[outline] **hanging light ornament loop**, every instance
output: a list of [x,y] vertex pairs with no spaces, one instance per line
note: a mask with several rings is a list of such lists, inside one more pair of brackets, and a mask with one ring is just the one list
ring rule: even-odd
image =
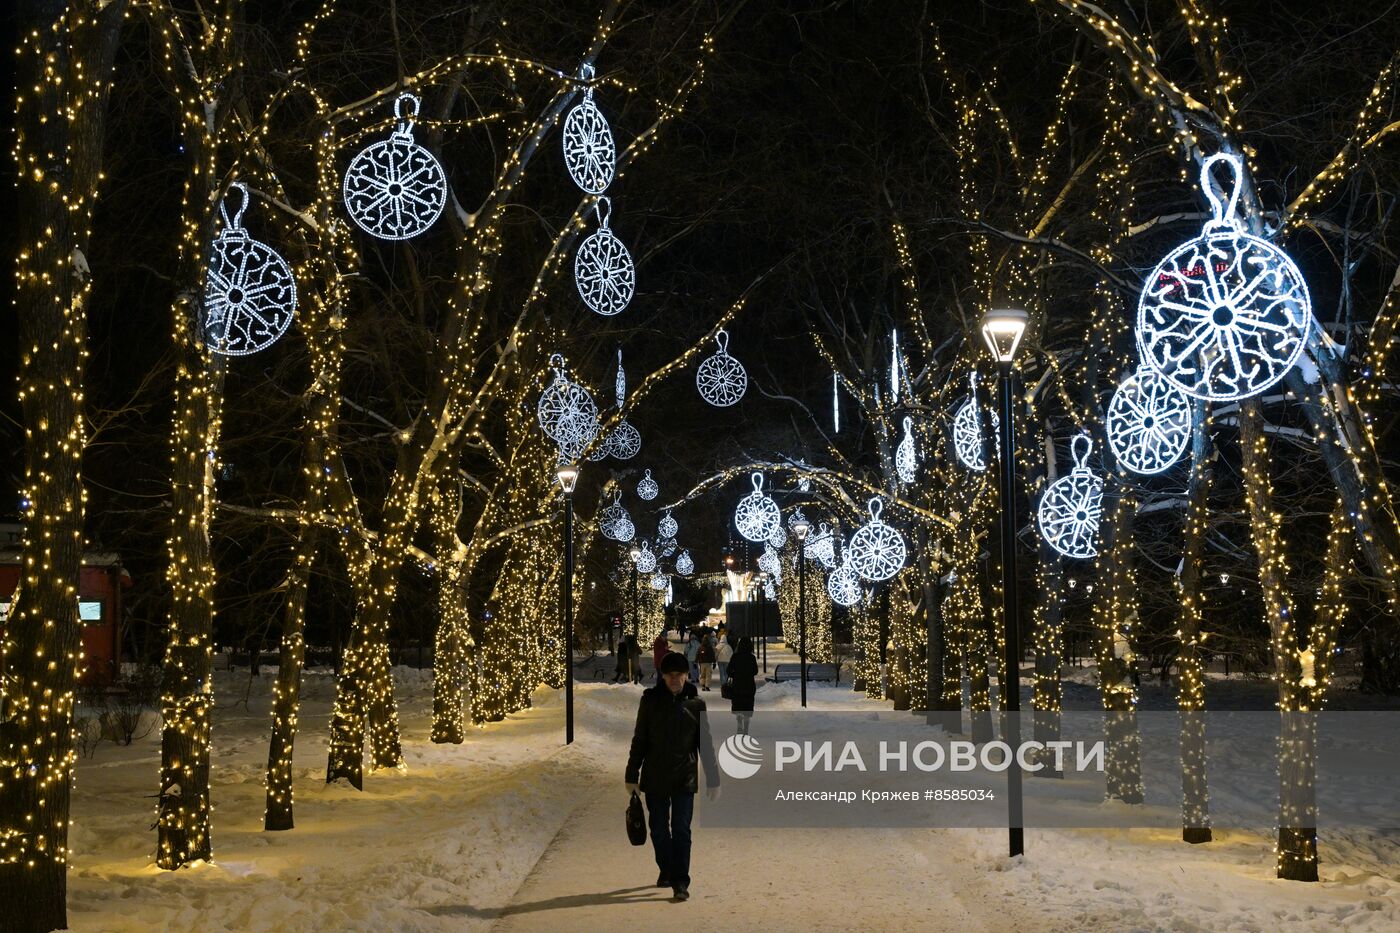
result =
[[657,561],[648,541],[643,540],[640,545],[640,552],[636,561],[637,570],[643,574],[650,574],[655,570]]
[[781,524],[781,513],[775,501],[763,493],[763,475],[759,472],[753,472],[751,476],[753,491],[742,499],[736,509],[735,516],[735,524],[740,533],[748,540],[757,543],[766,541]]
[[394,109],[397,124],[389,138],[370,145],[356,154],[345,174],[341,191],[349,216],[364,231],[378,238],[393,241],[410,239],[424,232],[436,222],[445,207],[447,192],[446,176],[440,162],[425,148],[414,141],[412,130],[420,109],[420,98],[406,91],[395,98]]
[[1190,402],[1180,390],[1150,367],[1143,366],[1120,384],[1109,404],[1106,415],[1106,433],[1117,463],[1136,473],[1150,476],[1164,471],[1180,458],[1190,438],[1192,419]]
[[590,194],[601,194],[608,188],[615,175],[616,145],[608,123],[595,103],[593,80],[595,73],[593,65],[586,63],[581,66],[579,80],[586,83],[583,100],[568,111],[563,128],[563,155],[566,167],[572,179],[579,188]]
[[630,253],[623,244],[610,230],[611,199],[601,195],[593,205],[599,221],[599,229],[585,239],[576,253],[574,270],[577,288],[582,299],[591,310],[603,316],[613,316],[624,310],[632,299],[635,288],[635,270]]
[[851,568],[862,578],[876,582],[888,580],[902,569],[907,557],[906,545],[899,532],[881,520],[880,516],[883,509],[883,499],[877,496],[870,499],[868,505],[870,521],[855,532],[847,550],[847,560]]
[[658,532],[661,537],[666,538],[674,538],[678,532],[678,522],[671,514],[669,508],[658,523]]
[[[1140,297],[1136,336],[1140,356],[1186,395],[1211,401],[1230,401],[1257,395],[1278,382],[1299,359],[1312,324],[1311,301],[1305,281],[1293,260],[1272,243],[1247,233],[1236,212],[1243,186],[1244,168],[1238,156],[1218,152],[1201,163],[1201,187],[1212,208],[1212,218],[1203,225],[1201,234],[1169,253],[1150,274]],[[1218,196],[1212,169],[1221,162],[1231,169],[1233,182],[1227,198]]]
[[638,482],[637,491],[638,496],[644,500],[649,501],[655,499],[659,494],[659,486],[652,477],[650,469],[646,469],[642,480]]
[[912,433],[912,417],[906,415],[903,420],[903,436],[896,450],[895,459],[896,472],[901,482],[908,484],[913,483],[916,477],[917,459],[916,447]]
[[693,573],[695,569],[693,560],[688,549],[683,549],[677,559],[675,565],[677,573],[683,576],[689,576]]
[[972,370],[969,377],[970,391],[967,398],[958,410],[954,418],[953,435],[954,452],[957,458],[966,468],[978,472],[985,471],[987,464],[980,417],[976,394],[978,375],[976,370]]
[[1070,474],[1057,480],[1048,487],[1042,497],[1037,510],[1037,519],[1043,538],[1058,552],[1069,558],[1086,559],[1097,555],[1096,541],[1102,507],[1103,480],[1088,469],[1087,461],[1093,445],[1087,434],[1081,433],[1074,438],[1071,444],[1074,466]]
[[728,354],[729,334],[721,328],[716,334],[715,339],[719,349],[717,353],[703,361],[697,369],[696,376],[697,389],[704,400],[715,407],[728,407],[737,403],[745,394],[748,381],[746,370],[736,359]]
[[[290,267],[280,254],[265,244],[250,237],[240,222],[250,199],[245,183],[234,181],[218,206],[223,225],[212,244],[206,274],[203,308],[203,332],[206,345],[212,352],[227,356],[244,356],[263,350],[279,339],[287,331],[297,306],[296,282]],[[241,197],[231,220],[227,211],[229,197],[235,190]]]
[[549,358],[555,374],[554,381],[542,394],[537,405],[537,418],[543,432],[558,444],[561,452],[567,459],[577,459],[593,440],[599,429],[596,404],[586,389],[570,380],[566,374],[563,356],[556,353]]

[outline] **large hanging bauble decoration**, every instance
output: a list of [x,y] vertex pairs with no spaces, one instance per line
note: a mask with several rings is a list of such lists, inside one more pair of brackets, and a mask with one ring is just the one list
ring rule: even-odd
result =
[[446,203],[447,181],[442,165],[429,151],[414,141],[412,127],[419,111],[420,99],[411,93],[403,93],[395,100],[394,109],[398,124],[389,139],[374,143],[359,152],[350,164],[343,181],[343,196],[347,211],[356,224],[368,233],[380,239],[401,240],[412,238],[427,230],[440,216]]
[[655,499],[659,494],[659,487],[655,480],[652,478],[650,469],[645,469],[643,478],[638,482],[637,491],[638,496],[644,500],[649,501]]
[[804,548],[804,555],[807,559],[818,560],[826,564],[834,558],[834,535],[828,522],[821,522],[816,533],[810,536]]
[[613,529],[613,538],[621,543],[625,543],[630,541],[635,537],[636,531],[634,523],[628,518],[623,518],[614,524]]
[[671,537],[663,537],[658,540],[656,549],[660,556],[664,558],[672,556],[676,551],[678,546],[675,538]]
[[649,542],[643,540],[640,544],[640,550],[636,560],[637,569],[640,573],[647,574],[652,573],[656,568],[656,557],[650,546]]
[[240,222],[249,200],[247,186],[235,181],[229,188],[239,192],[241,200],[231,220],[227,214],[227,194],[218,207],[224,224],[211,245],[204,292],[203,331],[206,346],[213,352],[228,356],[248,355],[264,349],[279,339],[288,328],[297,307],[297,294],[294,276],[286,261],[269,246],[250,237]]
[[780,564],[778,554],[770,547],[765,547],[764,552],[760,556],[758,562],[758,567],[761,572],[769,574],[780,573]]
[[560,450],[570,459],[576,459],[594,438],[598,431],[597,408],[590,394],[581,386],[569,380],[566,374],[562,355],[554,353],[549,360],[556,374],[553,383],[543,392],[537,405],[538,422],[545,433],[560,446]]
[[578,290],[585,303],[593,311],[605,316],[616,315],[626,308],[633,297],[635,286],[635,270],[630,253],[608,226],[611,210],[610,198],[600,197],[595,207],[600,227],[582,243],[576,254],[574,271]]
[[612,434],[610,433],[595,444],[586,455],[588,460],[595,462],[600,461],[611,455],[612,449]]
[[907,555],[905,543],[899,532],[880,519],[884,501],[879,497],[873,497],[868,504],[870,521],[855,532],[847,549],[847,560],[851,568],[862,578],[876,582],[890,579],[903,568]]
[[[609,187],[615,172],[616,147],[609,125],[594,102],[594,89],[590,83],[584,92],[584,99],[569,111],[563,124],[563,154],[566,167],[572,179],[584,192],[599,195]],[[584,64],[579,72],[582,81],[591,82],[595,72],[592,65]]]
[[716,333],[716,341],[719,348],[716,354],[702,361],[696,372],[697,389],[704,400],[717,407],[728,407],[734,405],[744,396],[748,381],[746,370],[736,359],[728,354],[729,335],[723,328]]
[[661,537],[668,538],[674,538],[678,532],[678,522],[673,518],[668,508],[658,523],[658,533]]
[[787,532],[780,523],[774,530],[766,540],[766,544],[778,551],[787,544],[788,538]]
[[621,493],[617,491],[613,502],[602,510],[600,514],[600,531],[605,537],[621,542],[629,541],[635,533],[635,529],[629,515],[620,502]]
[[653,590],[661,591],[667,589],[669,585],[669,575],[657,570],[652,576],[650,580],[650,585]]
[[[1213,401],[1235,400],[1259,394],[1278,382],[1299,359],[1312,324],[1310,296],[1300,271],[1286,253],[1264,239],[1248,234],[1235,213],[1243,182],[1243,168],[1237,156],[1218,152],[1202,163],[1201,187],[1214,212],[1199,236],[1172,251],[1151,273],[1140,298],[1136,334],[1140,356],[1186,395]],[[1211,170],[1220,161],[1232,168],[1233,184],[1227,200],[1218,196]]]
[[1159,473],[1171,466],[1183,453],[1190,438],[1192,423],[1191,405],[1185,394],[1150,367],[1143,366],[1119,385],[1107,409],[1106,428],[1109,444],[1118,463],[1136,473],[1147,475]]
[[1093,446],[1087,434],[1079,434],[1072,441],[1073,469],[1069,475],[1059,478],[1046,489],[1037,508],[1038,523],[1043,538],[1056,550],[1067,557],[1082,559],[1094,557],[1097,553],[1096,542],[1102,505],[1103,481],[1088,469],[1087,460]]
[[954,418],[953,433],[954,454],[964,467],[979,472],[986,470],[986,455],[982,432],[982,426],[976,393],[978,374],[974,369],[970,374],[970,391],[968,396],[959,408]]
[[917,464],[916,447],[912,433],[912,417],[906,416],[903,420],[904,435],[897,447],[895,455],[895,464],[896,472],[901,482],[908,484],[914,482]]
[[762,473],[754,472],[751,476],[754,491],[742,498],[736,509],[735,516],[735,524],[740,533],[748,540],[754,542],[765,542],[781,522],[781,513],[775,501],[762,492],[763,478]]
[[860,602],[863,594],[860,578],[848,563],[842,563],[828,575],[826,583],[827,591],[832,601],[841,606],[848,607],[854,606]]
[[[604,443],[600,444],[589,457],[590,460],[600,460],[607,456],[622,460],[632,459],[640,451],[641,439],[639,431],[626,420],[622,418],[609,433]],[[619,346],[618,353],[618,365],[615,381],[615,396],[617,408],[621,411],[625,402],[626,379],[622,364],[622,352]]]
[[676,572],[683,576],[689,576],[694,572],[695,568],[693,560],[687,548],[682,550],[675,563]]

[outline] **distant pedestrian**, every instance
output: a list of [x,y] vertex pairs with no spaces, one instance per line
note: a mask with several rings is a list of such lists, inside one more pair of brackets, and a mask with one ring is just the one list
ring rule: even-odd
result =
[[664,657],[670,650],[669,641],[666,633],[663,629],[657,636],[652,645],[653,659],[657,682],[660,683],[660,670],[661,662]]
[[711,675],[716,659],[715,645],[716,643],[715,636],[708,632],[702,636],[696,659],[699,669],[699,682],[701,691],[709,691]]
[[735,714],[737,721],[736,730],[738,734],[748,734],[750,721],[752,717],[757,686],[758,664],[753,652],[751,637],[744,636],[740,640],[727,667],[731,704],[731,711]]
[[727,669],[733,654],[733,647],[729,644],[726,633],[720,633],[715,651],[719,680],[722,686],[726,681],[728,677]]
[[706,704],[687,680],[689,665],[683,655],[672,652],[661,659],[661,682],[642,693],[624,777],[629,794],[645,793],[651,837],[658,869],[657,887],[670,886],[677,901],[689,899],[691,836],[690,826],[698,784],[697,761],[704,763],[709,800],[719,798],[720,777],[706,716]]
[[637,635],[634,634],[629,636],[629,648],[631,656],[631,682],[635,684],[640,684],[643,680],[641,661],[642,651]]
[[689,639],[684,645],[684,655],[689,667],[689,673],[692,684],[697,683],[699,679],[699,675],[697,659],[700,645],[699,640],[704,631],[692,628]]

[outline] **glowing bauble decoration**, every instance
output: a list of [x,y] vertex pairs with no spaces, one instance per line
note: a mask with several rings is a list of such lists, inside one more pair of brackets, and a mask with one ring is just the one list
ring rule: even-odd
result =
[[650,580],[650,585],[653,590],[661,591],[666,589],[669,585],[669,575],[657,571],[652,576]]
[[754,472],[751,476],[754,491],[742,498],[735,512],[735,524],[741,535],[751,542],[765,542],[777,526],[781,525],[781,513],[775,501],[762,492],[763,478],[762,473]]
[[683,549],[675,563],[676,572],[683,576],[689,576],[695,571],[695,565],[688,549]]
[[[590,460],[601,460],[608,456],[623,460],[632,459],[640,450],[641,440],[639,431],[626,420],[622,418],[609,433],[604,442],[598,445],[589,455]],[[626,379],[622,364],[622,354],[619,346],[618,353],[618,367],[615,379],[615,395],[617,408],[621,411],[625,402]]]
[[848,563],[843,563],[828,575],[826,585],[828,594],[834,603],[844,607],[850,607],[859,603],[863,595],[860,578]]
[[[573,181],[584,191],[593,194],[600,194],[608,188],[614,176],[616,152],[615,142],[608,123],[594,102],[594,90],[591,85],[584,91],[584,99],[570,110],[563,124],[563,153],[566,167]],[[579,73],[583,81],[591,81],[595,73],[592,65],[584,64]]]
[[555,373],[554,381],[542,394],[537,406],[537,417],[542,430],[559,445],[561,451],[570,459],[576,459],[594,438],[598,432],[597,408],[590,394],[582,387],[568,379],[564,367],[564,359],[560,354],[553,354],[550,361]]
[[601,197],[595,205],[600,227],[585,240],[576,253],[574,271],[578,290],[585,303],[593,311],[605,316],[613,316],[626,308],[632,299],[635,287],[635,271],[630,253],[608,227],[611,209],[609,197]]
[[668,509],[658,523],[658,533],[661,537],[668,538],[674,538],[678,532],[678,523],[671,515]]
[[786,521],[787,528],[795,533],[796,527],[800,524],[807,524],[810,529],[811,525],[800,507],[790,513]]
[[610,433],[591,449],[587,455],[587,459],[594,462],[603,460],[611,454],[611,447],[612,437]]
[[656,567],[656,557],[650,547],[650,543],[644,540],[640,544],[640,551],[636,560],[637,569],[640,573],[647,574],[652,573]]
[[638,496],[644,500],[649,501],[655,499],[659,494],[659,486],[652,477],[650,469],[644,470],[644,477],[638,482],[637,491]]
[[777,598],[774,579],[769,579],[764,582],[763,587],[764,596],[769,601],[776,602]]
[[895,452],[895,465],[897,474],[901,482],[908,484],[914,482],[917,463],[915,442],[912,433],[912,417],[906,416],[903,420],[904,434]]
[[211,245],[204,294],[204,341],[211,351],[228,356],[248,355],[264,349],[279,339],[288,328],[297,307],[297,294],[294,276],[286,261],[269,246],[250,237],[240,222],[249,200],[246,185],[235,181],[229,188],[239,192],[241,201],[231,220],[227,212],[227,196],[221,201],[219,209],[224,224]]
[[1079,434],[1072,442],[1074,466],[1070,474],[1057,480],[1048,487],[1042,497],[1037,510],[1038,523],[1042,536],[1056,550],[1067,557],[1083,559],[1097,556],[1096,539],[1101,513],[1103,481],[1089,470],[1086,464],[1093,445],[1086,434]]
[[975,370],[970,374],[971,391],[955,415],[953,429],[953,444],[956,457],[966,468],[979,472],[986,470],[986,456],[982,433],[982,427],[976,397],[977,374]]
[[776,552],[770,547],[766,547],[758,562],[758,569],[764,573],[771,574],[780,572],[780,567],[779,558]]
[[677,547],[677,543],[674,537],[663,537],[658,540],[657,545],[657,551],[661,557],[671,557],[676,551]]
[[[1299,269],[1286,254],[1268,241],[1248,234],[1235,213],[1242,185],[1243,167],[1236,156],[1218,152],[1202,163],[1201,185],[1214,213],[1199,235],[1171,252],[1151,273],[1140,299],[1136,331],[1137,343],[1142,358],[1185,394],[1212,401],[1234,400],[1259,394],[1281,379],[1299,358],[1312,325],[1310,297]],[[1227,201],[1218,197],[1210,170],[1221,161],[1233,171],[1233,184]]]
[[736,359],[728,354],[729,334],[722,328],[715,334],[719,352],[701,362],[696,373],[697,389],[704,400],[717,407],[728,407],[734,405],[744,396],[748,381],[746,370]]
[[446,203],[447,181],[442,165],[429,151],[413,140],[412,127],[419,111],[420,99],[411,93],[403,93],[395,100],[394,109],[398,124],[389,139],[372,144],[359,152],[350,164],[343,181],[343,196],[347,211],[356,224],[368,233],[380,239],[401,240],[412,238],[427,230],[440,216]]
[[620,504],[620,492],[615,494],[614,502],[605,507],[600,514],[600,532],[606,537],[616,541],[623,542],[629,541],[635,533],[635,528],[625,508]]
[[1147,475],[1159,473],[1171,466],[1183,453],[1191,436],[1192,416],[1190,402],[1183,393],[1154,370],[1145,366],[1120,384],[1107,408],[1106,427],[1109,444],[1119,464],[1137,473]]
[[903,568],[907,555],[905,543],[899,532],[879,519],[884,505],[881,497],[873,497],[868,504],[870,521],[855,532],[847,550],[847,561],[851,569],[862,578],[876,582],[890,579]]
[[780,523],[766,540],[766,544],[778,551],[787,544],[788,538],[787,532]]
[[809,559],[818,560],[826,564],[834,559],[834,535],[828,523],[822,521],[817,532],[810,537],[804,548],[804,556]]

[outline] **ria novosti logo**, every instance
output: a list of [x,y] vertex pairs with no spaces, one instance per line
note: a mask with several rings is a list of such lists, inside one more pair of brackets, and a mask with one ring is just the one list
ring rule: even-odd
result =
[[733,779],[745,779],[751,777],[759,771],[763,762],[763,747],[756,739],[746,734],[735,734],[726,739],[720,746],[717,756],[719,766],[724,773]]

